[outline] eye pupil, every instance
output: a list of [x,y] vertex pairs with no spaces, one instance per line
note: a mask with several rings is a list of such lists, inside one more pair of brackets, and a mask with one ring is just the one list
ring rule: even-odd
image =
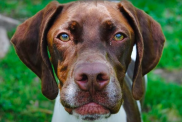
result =
[[124,39],[124,35],[120,33],[118,33],[114,36],[114,40],[119,41],[123,40]]
[[69,34],[62,33],[64,34],[61,34],[59,38],[63,41],[69,41],[70,39],[68,35]]
[[121,37],[121,34],[116,34],[116,37],[119,38]]
[[63,33],[62,38],[67,39],[68,37],[68,35],[64,34]]

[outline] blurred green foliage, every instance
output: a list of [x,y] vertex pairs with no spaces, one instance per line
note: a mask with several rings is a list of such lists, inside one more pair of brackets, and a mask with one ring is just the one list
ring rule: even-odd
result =
[[182,97],[182,86],[172,83],[165,83],[165,80],[159,76],[154,75],[156,74],[151,73],[150,72],[148,76],[149,78],[149,82],[146,84],[148,85],[144,103],[143,109],[143,116],[144,122],[181,122],[182,120],[182,105],[181,101]]
[[[50,101],[42,95],[41,90],[40,81],[37,76],[30,71],[19,59],[15,53],[13,47],[11,47],[8,54],[4,59],[0,60],[0,121],[3,122],[25,122],[40,122],[49,122],[51,119],[54,101]],[[157,21],[161,24],[164,33],[166,38],[165,48],[164,49],[162,58],[158,64],[157,68],[162,68],[166,70],[173,70],[182,68],[182,36],[181,32],[182,24],[182,0],[144,0],[131,0],[132,3],[137,7],[143,10],[151,16]],[[164,79],[150,72],[149,77],[148,87],[144,103],[143,116],[143,122],[182,122],[182,109],[181,105],[182,93],[182,86],[178,85],[174,83],[166,83]],[[0,0],[0,12],[6,15],[20,20],[24,20],[32,16],[40,10],[44,8],[51,0],[32,0],[34,1],[26,0]],[[59,0],[60,3],[70,2],[72,0]],[[13,32],[7,32],[10,39],[15,30],[11,31]]]
[[[7,1],[0,0],[0,10],[1,14],[2,12],[6,15],[19,19],[24,18],[28,18],[32,16],[45,7],[51,0],[5,0]],[[74,0],[58,0],[58,2],[62,3],[66,3]]]
[[23,121],[30,122],[34,121],[37,122],[37,117],[40,120],[46,121],[50,121],[54,103],[53,102],[48,100],[42,95],[41,90],[40,82],[39,78],[26,67],[20,60],[17,56],[13,48],[14,47],[11,47],[8,54],[7,55],[3,60],[0,60],[0,121],[3,122],[10,122],[14,121],[25,122]]
[[163,31],[165,35],[166,39],[165,47],[163,52],[162,59],[161,59],[159,64],[158,67],[162,68],[166,68],[170,70],[174,68],[182,68],[182,36],[181,32],[182,24],[182,1],[180,0],[146,0],[145,2],[142,0],[131,0],[134,5],[143,10],[151,16],[157,21],[161,24]]

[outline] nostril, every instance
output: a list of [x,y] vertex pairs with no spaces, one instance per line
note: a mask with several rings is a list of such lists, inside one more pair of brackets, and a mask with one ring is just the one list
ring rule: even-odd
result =
[[106,85],[109,80],[109,76],[107,74],[103,74],[101,73],[97,75],[97,82],[101,84],[102,85],[103,84],[104,85],[105,83]]
[[77,80],[80,82],[86,83],[88,80],[88,78],[86,74],[84,74],[79,77],[81,78]]
[[97,75],[97,83],[99,84],[98,89],[98,90],[102,90],[109,82],[110,78],[108,74],[106,73],[101,73]]
[[78,75],[76,78],[75,76],[75,80],[79,87],[83,90],[87,90],[87,88],[88,76],[85,74],[82,74]]

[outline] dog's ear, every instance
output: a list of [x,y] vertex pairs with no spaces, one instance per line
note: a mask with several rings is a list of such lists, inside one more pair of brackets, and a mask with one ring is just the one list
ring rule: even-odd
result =
[[50,61],[49,60],[47,52],[47,42],[46,37],[45,35],[52,24],[57,15],[62,11],[63,7],[63,5],[61,5],[57,2],[53,2],[49,3],[44,9],[40,11],[35,15],[27,20],[18,27],[14,35],[11,40],[11,41],[14,45],[16,51],[20,59],[41,79],[41,85],[42,93],[48,98],[52,100],[56,97],[58,93],[58,89],[56,81],[54,77],[53,72]]
[[142,77],[150,71],[156,66],[159,61],[162,54],[163,46],[164,46],[165,38],[161,29],[160,25],[143,11],[138,9],[133,6],[130,2],[125,1],[118,4],[120,10],[127,19],[131,26],[134,30],[135,34],[135,43],[137,46],[137,55],[134,72],[133,78],[132,93],[134,98],[138,100],[139,99],[141,99],[144,93],[144,87],[142,79]]

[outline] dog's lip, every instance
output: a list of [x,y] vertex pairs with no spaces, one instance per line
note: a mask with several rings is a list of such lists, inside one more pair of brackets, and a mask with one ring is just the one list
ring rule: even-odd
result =
[[107,108],[94,102],[89,102],[91,103],[88,103],[79,107],[75,108],[66,108],[65,106],[65,110],[70,114],[73,114],[73,111],[80,115],[89,115],[100,114],[104,115],[105,114],[110,114],[110,110]]
[[80,115],[97,115],[95,114],[99,115],[110,114],[110,110],[104,107],[103,106],[93,102],[89,102],[91,103],[86,104],[75,109],[74,108],[74,112],[75,112]]

